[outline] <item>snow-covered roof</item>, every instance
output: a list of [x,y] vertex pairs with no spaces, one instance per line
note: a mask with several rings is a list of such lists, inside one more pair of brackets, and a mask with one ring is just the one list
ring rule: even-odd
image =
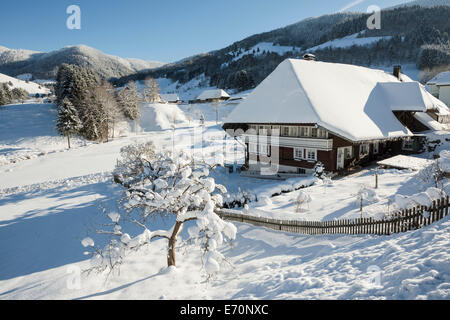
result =
[[162,94],[160,95],[162,100],[168,102],[176,101],[180,101],[181,100],[178,95],[179,94],[174,93],[170,93],[172,94]]
[[229,98],[230,96],[224,90],[220,89],[212,89],[210,90],[206,90],[201,93],[197,98],[197,100],[220,99],[218,98]]
[[287,59],[280,64],[273,73],[268,76],[227,118],[225,123],[249,123],[316,124],[351,141],[359,141],[392,138],[412,135],[408,128],[404,127],[394,115],[393,110],[424,111],[433,108],[437,101],[416,82],[401,82],[394,76],[381,70],[377,70],[351,65],[309,61],[293,59]]
[[433,160],[425,159],[411,156],[399,155],[398,155],[391,158],[383,160],[378,162],[378,165],[383,166],[389,166],[391,167],[405,169],[420,170],[428,166],[433,163]]
[[417,120],[430,129],[440,131],[448,130],[450,129],[450,125],[438,122],[439,121],[434,120],[431,116],[426,113],[415,113],[414,116]]
[[392,111],[410,111],[425,112],[428,110],[437,110],[441,108],[447,108],[444,103],[439,100],[427,92],[423,85],[417,82],[412,81],[408,82],[392,82],[378,83],[384,91],[387,99],[387,102],[390,106]]
[[446,85],[450,85],[450,71],[448,71],[440,73],[432,79],[426,84],[430,85],[436,85],[441,86]]

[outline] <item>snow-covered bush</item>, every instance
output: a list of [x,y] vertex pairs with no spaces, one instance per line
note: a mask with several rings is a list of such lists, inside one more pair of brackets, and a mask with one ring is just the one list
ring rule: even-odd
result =
[[440,158],[435,160],[432,164],[424,168],[417,174],[417,178],[422,181],[426,185],[433,184],[435,188],[442,188],[446,180],[446,175],[450,174],[450,152],[446,150],[440,153]]
[[450,152],[449,150],[445,150],[440,153],[440,158],[438,159],[438,163],[439,167],[443,173],[450,174]]
[[126,187],[144,180],[146,176],[145,169],[149,161],[155,157],[155,148],[153,142],[150,141],[146,143],[130,145],[122,148],[121,151],[121,159],[118,160],[114,173],[113,173],[115,182],[123,185]]
[[321,181],[324,186],[326,192],[326,187],[332,184],[331,176],[330,175],[326,173],[324,165],[320,162],[317,162],[314,168],[313,176],[321,180]]
[[321,178],[324,174],[325,173],[325,169],[324,165],[320,162],[317,162],[314,167],[314,176],[318,177],[316,178]]
[[310,195],[303,191],[300,191],[298,196],[297,199],[297,208],[296,210],[298,213],[301,212],[301,209],[303,205],[311,202],[312,201],[312,197],[311,199]]
[[[195,225],[188,230],[189,237],[202,247],[204,254],[205,269],[209,274],[217,272],[224,258],[217,249],[227,240],[235,239],[236,229],[233,224],[224,221],[213,211],[222,204],[222,194],[227,191],[224,186],[216,184],[213,178],[209,177],[212,166],[201,162],[196,162],[188,155],[182,152],[173,155],[169,152],[154,152],[151,142],[143,145],[124,147],[121,153],[122,158],[118,163],[114,173],[115,181],[121,184],[125,189],[125,195],[121,202],[123,209],[123,213],[108,213],[111,221],[110,230],[99,230],[99,233],[111,235],[111,239],[104,249],[94,249],[91,267],[100,271],[120,265],[127,252],[131,250],[137,250],[150,243],[153,239],[163,238],[168,240],[168,249],[167,260],[168,266],[176,266],[175,254],[177,241],[185,223],[189,221],[196,221]],[[149,219],[156,216],[163,216],[173,219],[173,227],[169,230],[150,231]],[[142,232],[134,238],[125,232],[123,221],[132,222],[141,228]],[[84,239],[84,245],[94,247],[93,241]]]
[[364,185],[362,185],[356,194],[356,198],[357,202],[360,206],[360,212],[362,217],[362,214],[363,208],[365,204],[370,204],[378,202],[380,200],[375,191],[371,189]]
[[395,197],[395,203],[397,208],[401,210],[415,208],[413,207],[423,206],[428,208],[432,206],[433,201],[438,200],[446,196],[446,191],[433,187],[429,187],[426,191],[415,194],[411,196],[397,195]]

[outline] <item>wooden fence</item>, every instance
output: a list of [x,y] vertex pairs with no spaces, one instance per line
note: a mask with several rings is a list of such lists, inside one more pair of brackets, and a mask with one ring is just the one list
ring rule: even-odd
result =
[[362,234],[387,235],[414,230],[431,224],[443,218],[448,215],[449,207],[449,196],[433,202],[432,206],[428,208],[420,206],[410,209],[396,212],[391,219],[375,220],[372,218],[361,218],[349,220],[319,221],[306,221],[284,220],[247,216],[232,210],[220,210],[216,213],[225,220],[235,221],[282,231],[309,235],[332,234]]

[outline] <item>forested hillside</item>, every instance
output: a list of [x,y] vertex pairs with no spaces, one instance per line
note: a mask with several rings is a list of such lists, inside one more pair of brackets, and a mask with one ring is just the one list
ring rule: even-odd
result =
[[284,59],[301,57],[312,48],[336,39],[353,36],[357,45],[339,46],[331,45],[312,50],[320,61],[348,63],[366,66],[374,66],[413,63],[422,70],[450,64],[450,19],[450,6],[423,7],[419,6],[410,6],[381,11],[381,30],[368,30],[366,24],[369,14],[353,13],[341,13],[313,18],[276,30],[252,36],[220,50],[196,56],[152,70],[131,75],[115,80],[116,84],[122,85],[130,80],[142,80],[149,76],[156,78],[166,78],[183,83],[203,74],[210,79],[210,85],[226,89],[246,90],[260,83]]

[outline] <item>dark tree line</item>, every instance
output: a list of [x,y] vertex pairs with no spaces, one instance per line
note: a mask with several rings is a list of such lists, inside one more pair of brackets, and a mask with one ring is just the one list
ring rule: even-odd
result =
[[16,103],[27,99],[30,97],[28,92],[26,90],[19,88],[12,88],[11,90],[12,84],[13,83],[0,83],[0,106]]

